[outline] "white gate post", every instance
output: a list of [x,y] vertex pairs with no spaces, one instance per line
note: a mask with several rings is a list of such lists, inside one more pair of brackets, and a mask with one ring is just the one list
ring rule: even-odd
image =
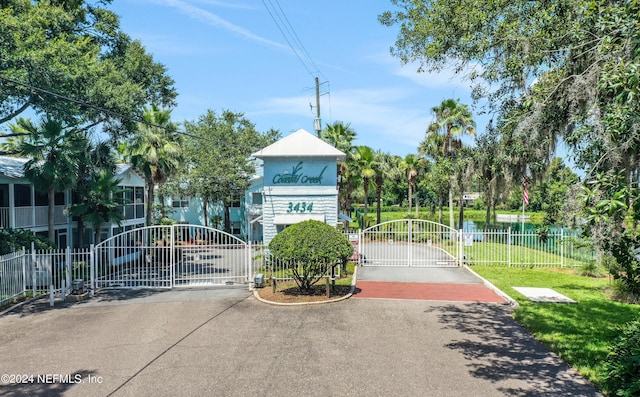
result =
[[32,283],[33,297],[35,297],[37,293],[37,289],[36,270],[36,257],[35,248],[35,244],[32,240],[31,245],[31,256],[32,262],[31,260],[32,274]]
[[364,241],[363,237],[364,237],[362,229],[358,229],[359,240],[358,243],[358,251],[357,255],[358,255],[357,263],[360,267],[364,265],[363,255]]
[[507,259],[508,267],[511,267],[511,239],[512,231],[510,225],[507,231],[508,235],[507,236],[507,254],[508,258]]
[[561,226],[560,231],[559,239],[560,243],[560,256],[561,266],[563,269],[564,265],[564,248],[563,250],[564,242],[564,236],[563,229]]
[[95,269],[97,265],[96,262],[96,255],[94,254],[95,248],[94,244],[90,244],[90,287],[91,293],[90,291],[90,296],[93,297],[95,293],[95,284],[96,286],[95,279],[96,271]]
[[23,245],[22,250],[21,261],[23,277],[22,293],[26,296],[26,287],[27,279],[26,281],[27,276],[26,269],[26,251],[24,246]]
[[408,219],[408,225],[407,223],[408,231],[408,267],[412,266],[413,251],[412,232],[412,219]]
[[176,225],[171,225],[170,230],[170,253],[169,251],[170,259],[170,288],[174,288],[175,278],[175,252],[176,247],[175,236],[175,231]]
[[66,278],[66,284],[69,289],[71,289],[71,268],[72,270],[71,261],[72,259],[70,247],[68,246],[66,247],[65,258]]
[[459,229],[458,232],[458,245],[457,249],[458,253],[457,257],[458,259],[458,265],[460,268],[463,264],[463,250],[464,236],[463,229]]
[[251,282],[253,280],[253,276],[252,255],[252,251],[253,249],[251,240],[249,240],[249,242],[245,244],[245,253],[246,251],[245,258],[245,273],[247,277],[247,282]]

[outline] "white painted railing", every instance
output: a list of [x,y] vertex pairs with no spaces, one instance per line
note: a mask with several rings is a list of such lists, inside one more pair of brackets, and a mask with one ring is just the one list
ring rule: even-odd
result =
[[[142,283],[145,274],[157,281],[163,271],[171,271],[166,287],[205,285],[219,281],[236,280],[241,283],[251,280],[256,273],[263,273],[265,281],[272,277],[278,280],[292,279],[291,265],[270,256],[266,246],[245,244],[230,235],[216,231],[179,225],[173,228],[148,228],[122,235],[99,247],[42,251],[22,250],[0,257],[0,305],[4,305],[21,296],[32,296],[48,293],[51,287],[60,294],[64,288],[71,293],[76,280],[82,280],[88,290],[118,286],[109,284],[116,281],[120,287],[127,287],[135,278],[136,286],[151,288],[159,285]],[[543,236],[534,232],[518,233],[508,230],[457,232],[460,243],[443,248],[461,252],[460,259],[464,264],[471,265],[546,267],[578,267],[593,260],[593,251],[581,241],[575,232],[570,233],[563,229]],[[422,244],[429,244],[422,234],[412,234],[412,239]],[[170,246],[159,244],[157,237],[164,233],[165,241],[174,241]],[[171,267],[158,266],[164,262],[173,263]],[[124,266],[124,262],[133,263],[133,267]],[[387,245],[395,247],[397,240]],[[341,266],[336,266],[337,273],[341,270]],[[206,239],[204,232],[210,233]]]
[[7,207],[0,207],[0,228],[7,228],[11,227],[10,222],[9,212],[9,208]]
[[593,250],[580,239],[579,233],[574,231],[570,232],[562,229],[544,234],[540,234],[533,231],[521,233],[508,229],[502,230],[469,231],[462,234],[463,242],[462,246],[463,258],[466,264],[473,265],[533,266],[542,267],[578,267],[593,260]]

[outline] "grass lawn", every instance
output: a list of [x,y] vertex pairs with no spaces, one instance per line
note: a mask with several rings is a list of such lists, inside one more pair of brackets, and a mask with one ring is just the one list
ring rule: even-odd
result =
[[[606,357],[610,346],[618,336],[618,327],[640,317],[640,306],[615,302],[607,297],[606,292],[611,286],[608,278],[597,279],[579,276],[575,271],[568,269],[475,266],[471,268],[521,304],[514,313],[515,319],[531,332],[536,337],[598,387],[602,381],[603,362]],[[538,287],[551,288],[575,300],[578,304],[548,304],[530,302],[522,295],[513,289],[513,287]]]

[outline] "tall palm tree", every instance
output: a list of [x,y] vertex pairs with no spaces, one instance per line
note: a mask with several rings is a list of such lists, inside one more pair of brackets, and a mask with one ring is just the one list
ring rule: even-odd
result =
[[329,125],[321,132],[321,139],[330,144],[342,152],[347,153],[351,151],[353,141],[356,137],[356,132],[351,128],[350,123],[346,123],[339,121]]
[[82,154],[82,143],[85,137],[77,128],[67,127],[61,122],[50,118],[46,115],[38,126],[27,119],[19,118],[17,124],[9,126],[13,134],[20,134],[20,138],[13,142],[17,154],[29,159],[24,165],[24,174],[27,179],[32,182],[36,191],[47,194],[48,209],[47,213],[48,225],[48,237],[51,241],[55,241],[55,218],[54,214],[55,204],[55,194],[74,187],[78,179],[78,169],[79,159]]
[[94,234],[94,243],[98,244],[101,240],[101,235],[100,231],[104,223],[115,223],[119,225],[123,218],[122,206],[124,202],[122,195],[122,191],[120,187],[121,180],[117,179],[112,172],[102,169],[93,175],[91,182],[91,187],[83,204],[86,219],[92,226]]
[[396,156],[392,156],[391,154],[378,151],[375,154],[376,167],[375,168],[375,178],[374,182],[376,187],[376,222],[377,224],[381,223],[381,199],[384,183],[386,180],[398,180],[398,169],[400,158]]
[[427,127],[427,135],[431,134],[444,135],[445,139],[442,142],[441,152],[445,156],[455,157],[456,153],[462,146],[462,140],[456,137],[467,134],[472,136],[476,135],[475,127],[476,125],[471,112],[466,104],[462,104],[459,100],[445,99],[437,106],[431,109],[436,119]]
[[149,108],[144,108],[143,122],[138,123],[138,131],[125,146],[124,151],[132,164],[144,177],[147,188],[147,198],[146,219],[147,225],[153,224],[154,189],[158,185],[162,184],[173,174],[177,171],[182,159],[182,153],[179,136],[177,132],[177,124],[170,121],[171,111],[158,108],[155,104]]
[[473,160],[474,168],[478,170],[478,175],[484,190],[486,204],[485,217],[485,229],[489,229],[491,222],[491,210],[495,208],[495,204],[497,200],[498,192],[499,187],[504,183],[505,178],[504,171],[506,160],[506,156],[498,141],[498,137],[494,134],[486,134],[477,140],[477,145],[473,153]]
[[[113,175],[116,169],[115,157],[113,149],[108,141],[95,142],[85,139],[83,151],[83,158],[79,165],[78,180],[75,189],[75,196],[74,203],[67,208],[69,214],[77,218],[78,239],[77,246],[84,247],[84,238],[85,222],[87,218],[91,216],[93,212],[99,209],[100,205],[91,201],[96,199],[95,189],[100,188],[105,197],[115,200],[122,197],[117,194],[120,188],[116,185],[111,193],[105,192],[103,186],[97,186],[97,182],[104,183],[104,177],[99,177],[100,172],[103,171]],[[100,201],[103,198],[97,197]]]
[[[467,105],[461,104],[459,100],[445,99],[437,106],[432,108],[431,110],[435,117],[434,122],[430,123],[426,131],[425,144],[427,146],[439,143],[440,147],[438,159],[443,158],[450,159],[454,162],[461,147],[462,149],[463,143],[459,136],[467,134],[473,136],[476,134],[473,116]],[[450,223],[451,228],[455,228],[453,213],[453,192],[451,187],[449,190],[449,201]],[[451,182],[450,186],[454,186],[455,175],[451,175]],[[440,136],[443,138],[437,138],[434,136]]]
[[352,157],[353,147],[352,143],[356,136],[356,132],[350,127],[350,123],[345,123],[338,121],[326,126],[325,130],[321,131],[321,139],[330,144],[347,155],[347,157],[344,161],[340,161],[337,166],[338,184],[338,200],[339,206],[342,206],[343,210],[348,213],[350,209],[348,201],[343,196],[344,191],[349,189],[348,185],[353,185],[353,181],[350,181],[351,173],[348,168],[351,163],[350,155]]
[[408,211],[410,214],[412,207],[413,193],[416,186],[416,179],[419,174],[422,170],[426,162],[416,154],[407,154],[400,164],[400,168],[402,169],[408,183]]
[[372,148],[368,146],[356,146],[354,152],[353,152],[355,163],[363,182],[364,198],[364,210],[366,216],[368,207],[368,194],[371,180],[375,177],[377,164],[375,154]]

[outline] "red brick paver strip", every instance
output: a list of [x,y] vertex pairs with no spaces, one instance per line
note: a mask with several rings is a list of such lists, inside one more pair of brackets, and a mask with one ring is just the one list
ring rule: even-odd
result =
[[422,300],[447,301],[472,302],[501,303],[506,303],[505,299],[489,288],[481,284],[426,283],[400,282],[364,281],[358,281],[356,285],[356,290],[353,296],[355,298],[405,299]]

